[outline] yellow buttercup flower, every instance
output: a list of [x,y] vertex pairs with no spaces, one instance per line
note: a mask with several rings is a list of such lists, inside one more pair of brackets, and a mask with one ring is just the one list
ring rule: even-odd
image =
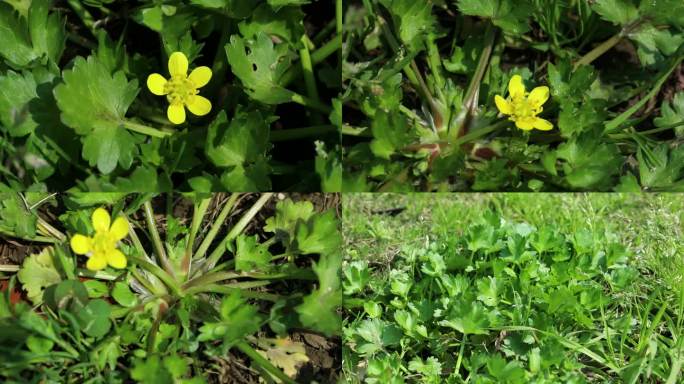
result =
[[167,99],[170,104],[167,110],[167,116],[170,121],[175,124],[181,124],[186,120],[185,107],[193,114],[199,116],[203,116],[207,114],[211,111],[211,104],[209,100],[203,97],[198,95],[198,89],[204,86],[210,81],[212,74],[211,69],[205,66],[201,66],[194,69],[189,76],[187,75],[188,67],[188,61],[186,56],[181,52],[173,52],[169,58],[168,65],[169,71],[171,78],[168,80],[158,73],[154,73],[148,76],[147,81],[147,85],[150,91],[156,95],[166,95]]
[[125,256],[121,251],[117,249],[117,243],[128,235],[129,229],[128,221],[123,217],[117,217],[110,226],[111,220],[110,215],[104,208],[97,208],[92,215],[92,224],[95,230],[95,236],[89,237],[81,234],[77,234],[72,237],[70,242],[71,248],[76,254],[89,256],[86,266],[88,270],[97,271],[103,269],[108,265],[114,268],[122,269],[126,267],[127,261]]
[[513,121],[517,127],[523,130],[531,130],[534,128],[545,131],[553,129],[553,125],[548,121],[536,116],[543,111],[542,105],[549,99],[549,88],[545,86],[536,87],[531,92],[527,93],[520,75],[514,75],[510,80],[508,86],[509,97],[505,99],[501,96],[495,95],[495,102],[497,107],[502,114],[509,115],[509,120]]

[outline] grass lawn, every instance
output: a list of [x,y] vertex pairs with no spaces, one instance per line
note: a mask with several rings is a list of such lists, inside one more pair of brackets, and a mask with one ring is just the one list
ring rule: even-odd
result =
[[[480,383],[625,382],[681,383],[684,294],[684,245],[681,241],[684,197],[674,194],[380,194],[343,195],[345,250],[345,334],[344,371],[350,382],[469,382]],[[387,209],[406,208],[400,212]]]

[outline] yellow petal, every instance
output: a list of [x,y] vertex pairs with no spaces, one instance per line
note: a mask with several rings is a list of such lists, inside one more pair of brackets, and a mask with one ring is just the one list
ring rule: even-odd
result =
[[169,58],[168,64],[169,72],[171,76],[178,76],[176,75],[186,76],[188,68],[188,61],[186,56],[181,52],[173,52]]
[[74,253],[81,255],[88,253],[92,248],[92,239],[86,236],[80,234],[76,234],[71,238],[70,243],[71,248]]
[[536,119],[537,118],[522,118],[524,119],[519,119],[515,121],[516,126],[521,129],[527,131],[532,130],[534,127],[534,123]]
[[199,95],[194,95],[196,96],[191,97],[189,101],[186,105],[189,111],[195,115],[199,116],[203,116],[207,114],[211,111],[211,104],[209,100]]
[[122,252],[117,249],[111,249],[106,255],[106,260],[109,265],[114,268],[121,269],[125,268],[127,264],[127,260],[125,256]]
[[495,99],[494,100],[497,107],[499,111],[503,114],[511,115],[512,111],[511,104],[505,99],[499,95],[495,95]]
[[533,89],[528,96],[528,100],[530,104],[532,104],[533,108],[538,108],[542,106],[549,98],[549,88],[546,86],[541,86]]
[[508,89],[509,93],[512,98],[520,97],[524,96],[525,88],[522,79],[521,75],[515,75],[509,80]]
[[535,118],[534,122],[533,123],[533,127],[539,130],[546,131],[553,129],[553,124],[550,122],[544,119],[539,118]]
[[129,232],[129,226],[125,217],[119,216],[114,221],[110,229],[110,235],[117,241],[121,240],[127,236]]
[[107,260],[105,256],[103,254],[99,253],[94,253],[88,260],[86,266],[87,269],[93,271],[97,271],[101,270],[105,268],[107,264]]
[[201,66],[196,68],[190,73],[189,78],[193,83],[196,88],[200,88],[207,84],[211,80],[212,72],[210,68],[205,66]]
[[98,232],[104,232],[109,230],[110,226],[111,219],[109,213],[105,209],[101,208],[97,208],[92,215],[92,222],[94,229]]
[[185,121],[186,117],[184,108],[183,104],[170,104],[167,110],[167,116],[170,121],[175,124],[181,124]]
[[164,95],[167,93],[164,88],[167,82],[165,78],[159,74],[153,73],[148,76],[147,81],[147,87],[153,94],[158,95]]

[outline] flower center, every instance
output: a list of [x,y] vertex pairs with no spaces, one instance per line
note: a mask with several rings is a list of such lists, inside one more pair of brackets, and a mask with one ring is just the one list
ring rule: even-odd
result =
[[189,104],[192,99],[199,92],[192,81],[185,76],[177,75],[171,77],[164,86],[164,90],[167,94],[166,95],[167,99],[170,104]]
[[112,249],[116,247],[116,240],[111,235],[108,231],[106,232],[96,232],[93,238],[92,246],[93,248],[93,253],[98,254],[106,254]]
[[521,119],[527,119],[532,118],[541,113],[543,108],[540,106],[535,108],[535,107],[527,98],[527,93],[523,96],[519,96],[511,99],[512,113],[510,119],[514,121]]

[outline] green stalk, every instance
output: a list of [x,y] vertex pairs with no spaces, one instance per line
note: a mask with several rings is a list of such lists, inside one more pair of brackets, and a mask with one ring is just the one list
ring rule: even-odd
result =
[[223,204],[222,210],[212,224],[210,229],[208,233],[204,238],[202,242],[199,247],[195,253],[194,258],[197,259],[204,257],[207,250],[215,238],[222,225],[223,225],[227,217],[232,210],[240,194],[235,193],[230,196],[227,202]]
[[264,193],[254,204],[241,218],[211,254],[203,267],[204,272],[214,267],[225,251],[228,243],[233,240],[239,235],[258,212],[272,196],[274,193]]
[[[332,54],[340,49],[341,45],[341,37],[336,37],[311,53],[311,61],[313,65],[320,63]],[[281,77],[280,84],[285,87],[290,84],[302,74],[301,67],[295,66],[291,66],[285,74]]]
[[290,91],[292,92],[291,101],[314,110],[325,114],[326,115],[331,114],[332,110],[328,105],[324,104],[317,100],[306,97],[298,93]]
[[462,361],[462,358],[464,354],[466,342],[467,340],[467,334],[464,334],[463,337],[461,344],[460,349],[455,368],[454,369],[454,373],[459,376],[459,372]]
[[[320,99],[316,84],[311,57],[308,46],[309,40],[306,34],[301,37],[301,41],[303,48],[299,50],[300,61],[308,97],[320,103]],[[320,124],[322,120],[320,115],[316,114],[313,117],[315,123]]]
[[338,132],[338,128],[333,125],[316,125],[316,126],[278,130],[272,131],[270,133],[270,141],[273,142],[296,140],[311,137],[322,136],[330,133],[334,133]]
[[43,219],[41,217],[37,217],[37,228],[42,231],[44,231],[48,234],[60,241],[65,241],[67,236],[63,234],[63,233],[52,226]]
[[279,369],[270,363],[270,361],[265,358],[257,352],[249,345],[244,341],[240,341],[234,345],[239,349],[239,350],[252,359],[255,363],[274,376],[286,384],[298,384],[286,375]]
[[72,9],[77,15],[81,20],[86,27],[94,35],[92,36],[97,36],[96,33],[95,23],[93,18],[89,11],[84,8],[78,0],[67,0],[67,2]]
[[[192,295],[200,293],[222,293],[216,291],[217,287],[221,287],[223,289],[239,289],[243,294],[243,296],[247,297],[249,296],[244,295],[245,290],[252,288],[262,287],[271,284],[271,281],[265,280],[258,281],[252,281],[229,283],[219,284],[221,285],[210,284],[195,286],[183,290],[186,295]],[[262,299],[270,301],[271,297],[266,297]],[[255,298],[261,298],[260,296]],[[259,293],[264,293],[262,292],[256,292]]]
[[174,295],[180,295],[181,291],[180,288],[175,280],[172,276],[157,265],[149,262],[143,259],[136,256],[129,256],[127,257],[135,262],[140,266],[147,271],[151,273],[165,283],[170,289]]
[[143,203],[145,216],[148,228],[148,232],[150,233],[157,257],[161,266],[172,276],[174,276],[173,269],[168,259],[155,222],[154,215],[151,205],[150,201],[148,200]]
[[85,277],[109,281],[113,281],[119,278],[121,276],[118,274],[113,274],[103,271],[92,271],[85,269],[81,268],[77,268],[76,272],[77,276],[81,277]]
[[616,129],[626,121],[644,105],[657,94],[664,83],[669,77],[672,72],[677,68],[684,58],[684,47],[678,49],[677,55],[673,58],[670,66],[662,73],[649,93],[643,98],[619,115],[605,124],[605,132],[610,132]]
[[481,81],[488,66],[494,43],[495,42],[496,32],[492,24],[488,23],[485,35],[485,45],[481,53],[476,70],[472,77],[464,97],[464,108],[470,111],[476,107]]
[[181,265],[182,271],[185,276],[189,277],[189,274],[191,266],[194,244],[196,237],[211,200],[211,198],[205,198],[200,201],[199,205],[196,205],[193,214],[190,231],[189,238]]
[[642,22],[641,18],[634,21],[624,26],[617,34],[600,44],[582,57],[574,64],[574,70],[583,65],[588,65],[602,55],[619,43],[624,37],[636,29]]
[[14,233],[13,232],[2,229],[0,229],[0,235],[2,235],[19,239],[29,241],[55,244],[61,242],[58,240],[53,238],[42,236],[29,237],[25,237],[19,236]]
[[173,133],[164,131],[141,124],[133,122],[128,120],[124,120],[121,124],[125,128],[131,131],[147,135],[153,137],[162,138],[173,135],[171,134]]

